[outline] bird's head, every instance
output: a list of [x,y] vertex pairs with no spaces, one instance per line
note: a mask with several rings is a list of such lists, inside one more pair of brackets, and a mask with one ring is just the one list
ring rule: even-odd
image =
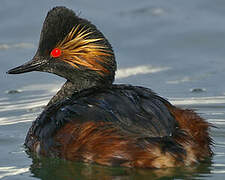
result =
[[113,82],[116,69],[116,64],[114,54],[111,46],[102,33],[90,22],[77,16],[73,11],[63,7],[56,7],[49,11],[43,25],[40,37],[39,46],[35,55],[32,60],[18,67],[12,69],[7,72],[10,74],[18,74],[33,71],[42,71],[56,74],[72,82],[79,80],[84,80],[86,79],[95,81],[101,84],[108,84]]

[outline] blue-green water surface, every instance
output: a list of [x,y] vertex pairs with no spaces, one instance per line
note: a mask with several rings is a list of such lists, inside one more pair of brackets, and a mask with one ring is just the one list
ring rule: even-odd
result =
[[[207,179],[220,180],[225,178],[225,51],[225,0],[219,0],[117,0],[41,0],[37,1],[31,0],[1,0],[0,11],[0,129],[0,179],[9,180],[28,180],[41,179],[46,180],[99,179],[103,180],[170,179]],[[214,150],[215,154],[211,160],[191,167],[160,169],[135,169],[99,166],[99,165],[69,162],[57,159],[42,158],[38,159],[27,154],[23,146],[26,134],[32,122],[43,109],[47,102],[57,91],[65,80],[57,76],[45,73],[36,72],[18,75],[6,75],[6,71],[31,59],[35,53],[38,43],[40,30],[47,11],[57,5],[63,5],[75,10],[77,14],[92,21],[105,35],[111,43],[114,49],[118,64],[118,70],[115,83],[126,83],[148,87],[162,96],[167,98],[174,104],[180,107],[195,109],[199,114],[217,127],[212,129],[211,133],[215,143]]]

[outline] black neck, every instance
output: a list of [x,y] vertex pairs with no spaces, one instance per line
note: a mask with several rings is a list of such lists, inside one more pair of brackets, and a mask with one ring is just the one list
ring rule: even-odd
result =
[[96,86],[100,86],[97,83],[89,80],[85,80],[81,81],[73,82],[67,80],[65,83],[57,93],[56,95],[52,97],[52,98],[47,105],[47,107],[51,106],[51,105],[56,103],[64,99],[69,97],[73,94],[81,91],[85,89],[87,89]]

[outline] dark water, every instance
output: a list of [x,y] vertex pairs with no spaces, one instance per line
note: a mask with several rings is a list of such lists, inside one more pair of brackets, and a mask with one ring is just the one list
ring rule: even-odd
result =
[[[116,179],[168,179],[172,178],[181,179],[224,179],[225,173],[225,85],[224,81],[225,73],[225,19],[225,0],[139,0],[115,0],[111,1],[101,0],[41,0],[37,1],[27,0],[19,0],[15,1],[1,0],[0,11],[0,71],[2,75],[0,81],[0,178],[5,180],[58,179]],[[55,93],[64,81],[63,79],[53,75],[37,72],[14,76],[4,74],[7,70],[29,60],[34,55],[38,43],[40,28],[47,11],[55,5],[64,5],[73,9],[81,16],[87,18],[99,27],[113,45],[119,66],[116,82],[121,83],[128,83],[136,85],[142,85],[150,88],[180,107],[194,109],[210,122],[219,128],[210,130],[215,143],[214,150],[215,154],[210,162],[199,164],[195,166],[183,168],[171,168],[160,170],[115,168],[84,164],[67,162],[55,159],[31,159],[25,152],[23,144],[26,133],[33,120],[41,112],[42,108]]]

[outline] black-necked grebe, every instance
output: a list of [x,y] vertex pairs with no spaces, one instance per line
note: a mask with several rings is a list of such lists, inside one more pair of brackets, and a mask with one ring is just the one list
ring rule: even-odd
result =
[[63,7],[56,7],[49,11],[43,25],[40,37],[39,47],[33,59],[23,65],[8,71],[9,74],[16,74],[34,71],[41,71],[53,73],[65,78],[67,81],[58,92],[50,101],[41,114],[33,123],[27,135],[25,142],[25,146],[31,151],[40,155],[58,157],[69,160],[96,163],[103,165],[115,166],[159,168],[189,165],[204,160],[212,155],[211,146],[211,140],[209,133],[210,124],[200,117],[194,112],[190,110],[183,110],[172,105],[166,100],[156,94],[149,89],[141,87],[128,85],[119,85],[113,84],[116,67],[114,53],[109,43],[102,33],[92,24],[88,21],[77,16],[73,11]]

